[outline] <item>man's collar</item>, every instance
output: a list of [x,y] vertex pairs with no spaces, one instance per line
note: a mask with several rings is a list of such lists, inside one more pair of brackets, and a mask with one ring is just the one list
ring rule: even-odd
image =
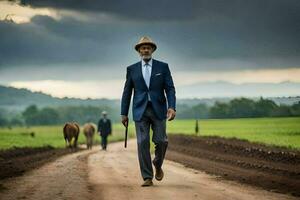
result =
[[[151,58],[148,63],[152,68],[152,65],[153,59]],[[146,63],[142,58],[142,65],[143,67]]]

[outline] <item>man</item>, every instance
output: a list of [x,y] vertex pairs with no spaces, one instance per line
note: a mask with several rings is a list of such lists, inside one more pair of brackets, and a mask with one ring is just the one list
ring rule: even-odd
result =
[[108,135],[111,135],[112,130],[111,126],[111,122],[110,119],[107,118],[107,113],[108,112],[104,111],[102,113],[102,118],[99,120],[98,125],[98,133],[101,137],[101,145],[103,150],[106,150],[107,148],[107,139]]
[[[153,172],[152,163],[155,168],[155,176],[156,180],[161,181],[164,176],[162,166],[168,143],[166,132],[166,118],[170,121],[174,119],[176,114],[176,103],[175,90],[168,64],[154,59],[152,59],[152,53],[157,49],[157,45],[148,37],[142,37],[134,49],[141,55],[141,61],[127,67],[126,81],[124,87],[121,103],[121,109],[122,123],[126,128],[128,125],[128,112],[131,100],[132,90],[134,90],[133,104],[132,108],[135,125],[138,147],[138,154],[140,169],[144,182],[141,186],[152,186]],[[150,145],[150,125],[153,132],[152,140],[155,145],[155,156],[151,164]],[[165,93],[167,97],[167,103],[166,100]]]

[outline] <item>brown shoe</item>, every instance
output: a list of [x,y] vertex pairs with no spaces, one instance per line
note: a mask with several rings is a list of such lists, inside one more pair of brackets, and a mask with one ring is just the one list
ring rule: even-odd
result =
[[161,181],[162,180],[164,176],[164,172],[163,172],[162,168],[156,168],[155,179],[159,181]]
[[146,179],[142,185],[140,186],[144,187],[151,186],[153,185],[152,179]]

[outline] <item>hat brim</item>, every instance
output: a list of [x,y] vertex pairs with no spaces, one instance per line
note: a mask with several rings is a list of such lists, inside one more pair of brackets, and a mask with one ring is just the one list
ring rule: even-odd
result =
[[139,51],[140,46],[145,45],[151,45],[153,48],[153,53],[157,48],[156,44],[149,42],[144,42],[146,43],[142,43],[135,45],[135,50],[138,51]]

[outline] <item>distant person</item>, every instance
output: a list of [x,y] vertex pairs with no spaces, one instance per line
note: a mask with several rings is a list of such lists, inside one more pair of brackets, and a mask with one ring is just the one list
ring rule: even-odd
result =
[[[164,178],[164,173],[162,169],[163,162],[168,144],[168,141],[166,131],[166,118],[170,121],[174,119],[176,114],[176,104],[175,89],[168,64],[154,59],[152,59],[152,54],[157,48],[156,44],[148,37],[142,37],[137,45],[135,45],[135,49],[141,57],[140,61],[132,65],[127,67],[126,80],[124,87],[121,103],[122,124],[126,127],[128,126],[128,114],[132,92],[134,89],[133,104],[133,120],[135,121],[135,125],[138,148],[138,155],[141,174],[144,180],[143,186],[152,186],[153,173],[152,162],[156,171],[155,176],[156,180],[160,181]],[[152,140],[155,144],[155,157],[151,163],[150,146],[150,126],[153,131],[153,135]],[[167,103],[166,101],[165,93],[167,97]]]
[[107,118],[107,113],[108,112],[104,111],[102,113],[102,118],[99,120],[98,125],[98,133],[101,137],[101,145],[103,150],[106,150],[107,148],[107,139],[108,135],[111,135],[112,131],[112,127],[110,119]]

